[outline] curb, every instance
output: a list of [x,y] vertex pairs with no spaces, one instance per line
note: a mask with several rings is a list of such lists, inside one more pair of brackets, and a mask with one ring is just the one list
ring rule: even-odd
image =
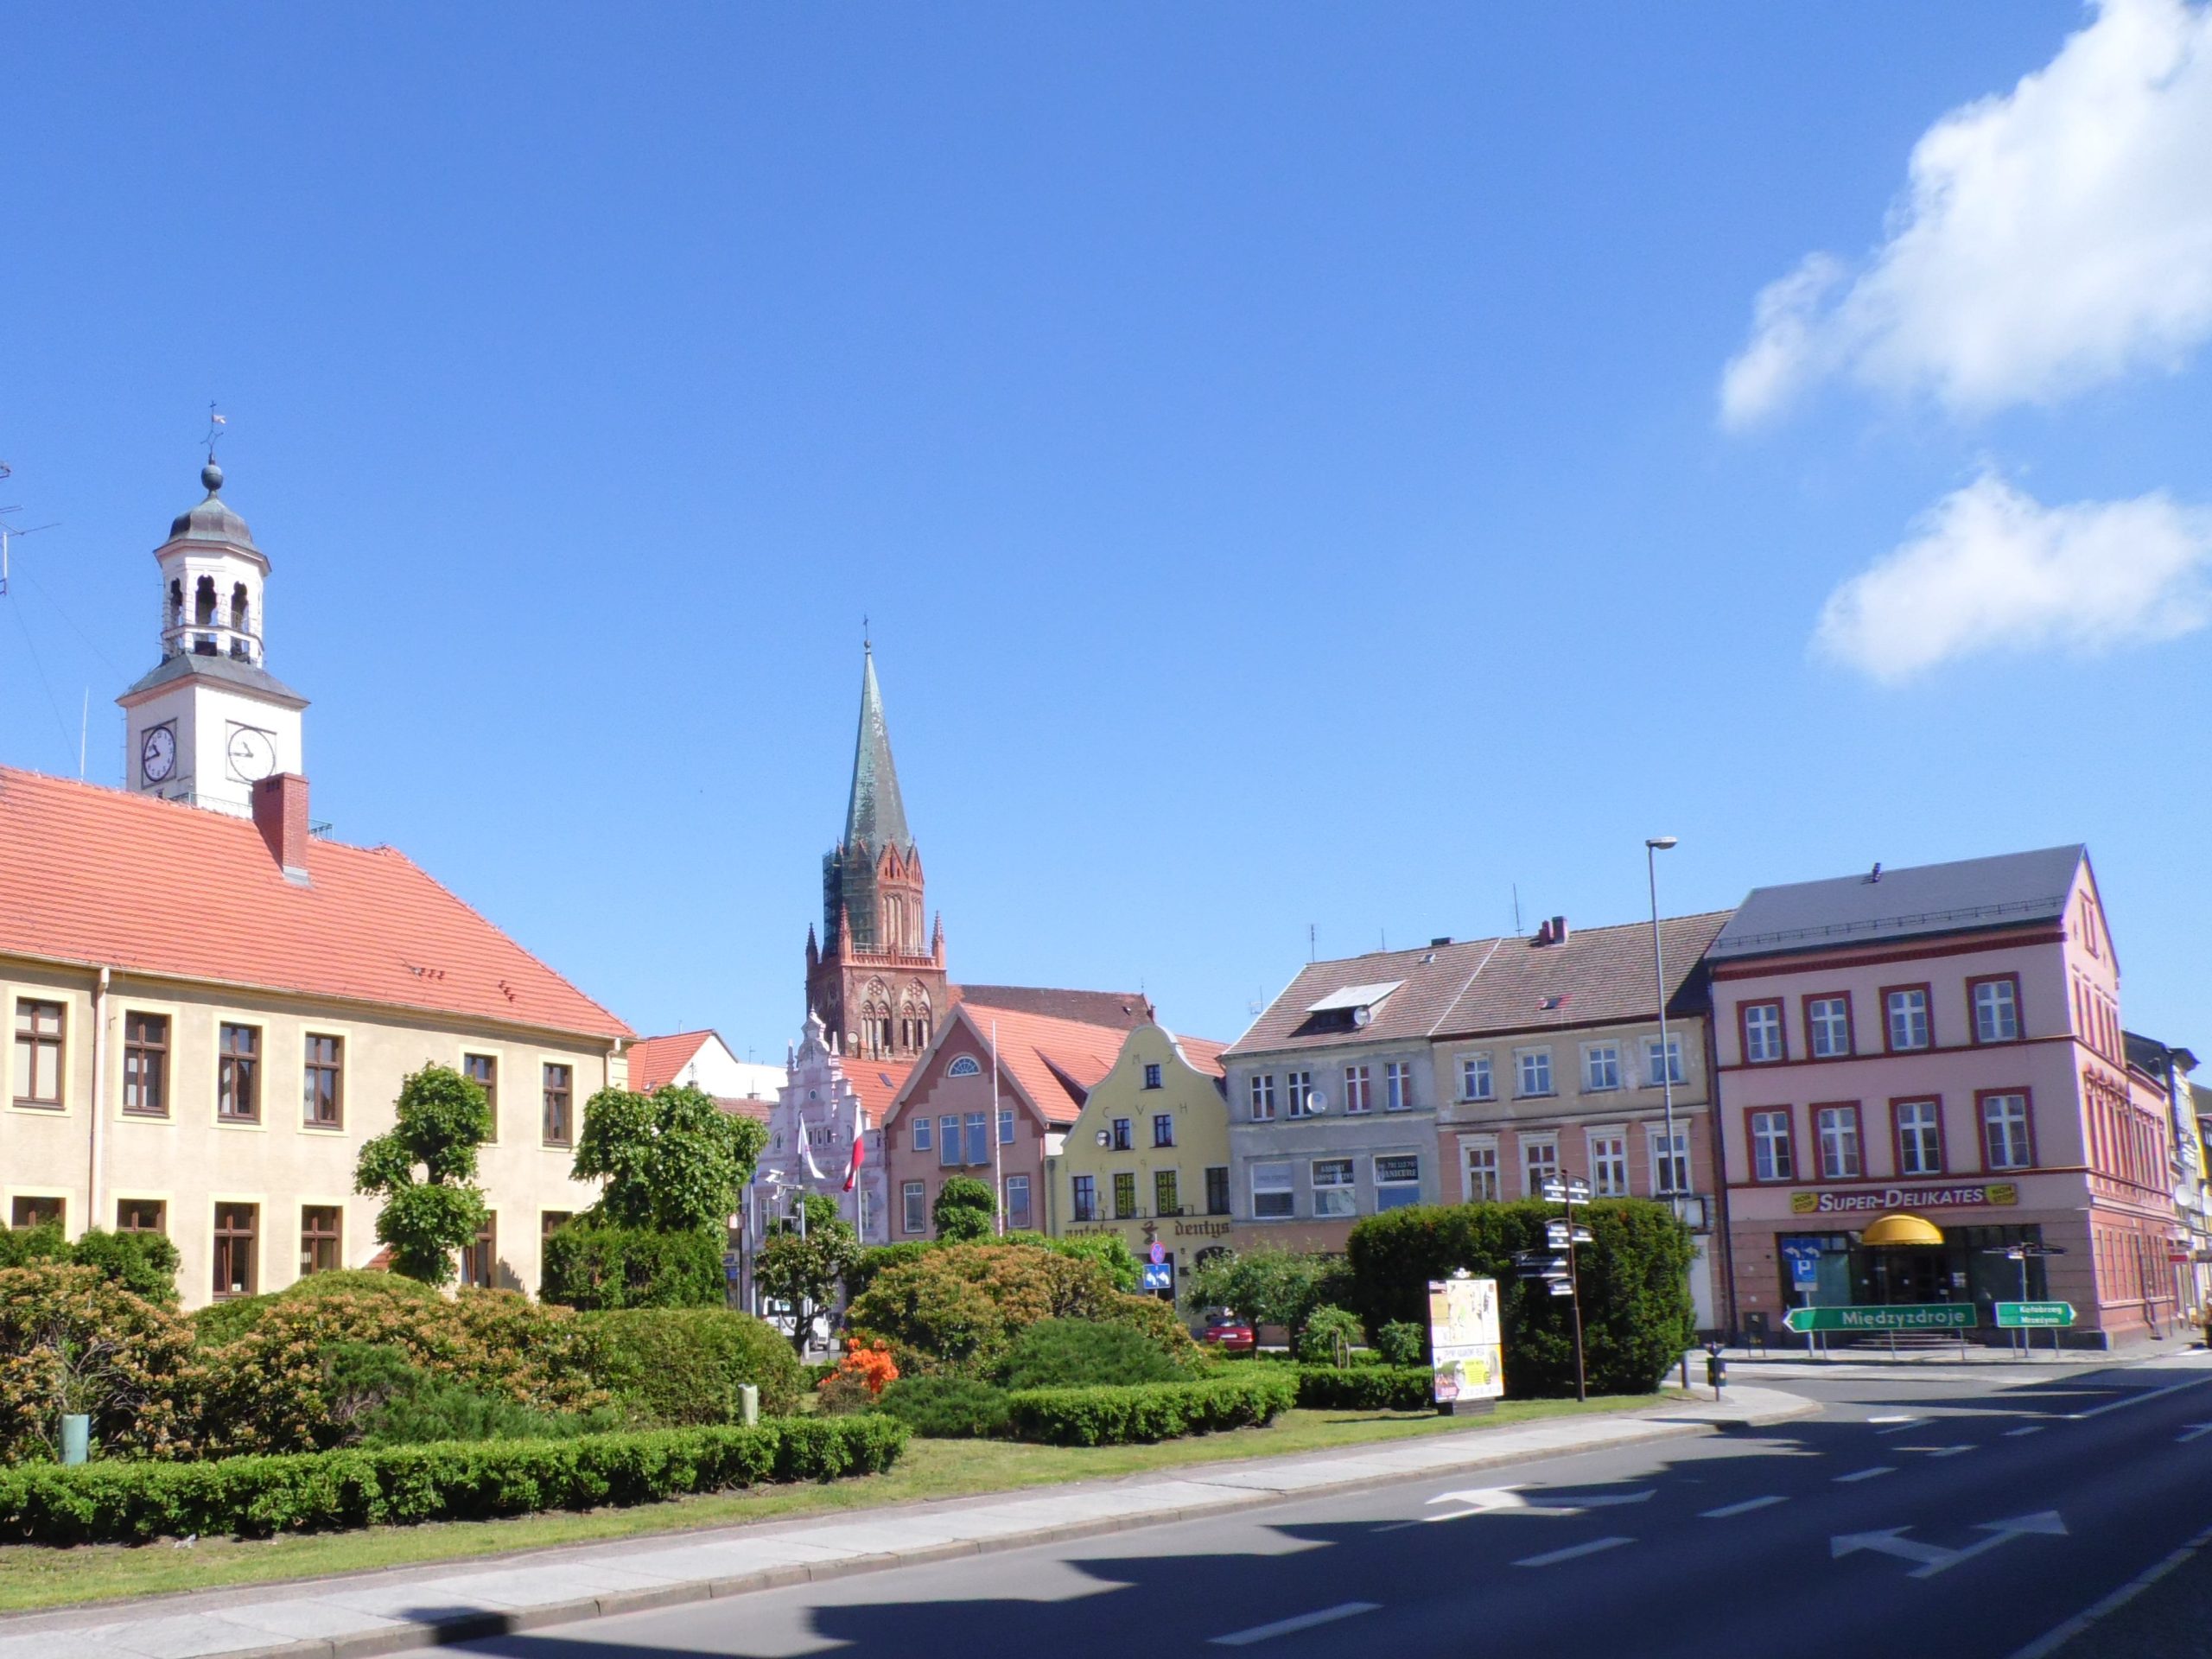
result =
[[[480,1611],[333,1637],[302,1639],[228,1651],[221,1659],[371,1659],[424,1647],[530,1632],[540,1629],[931,1563],[1152,1528],[1398,1484],[1409,1478],[1578,1454],[1582,1448],[1567,1446],[1532,1452],[1525,1448],[1479,1452],[1417,1471],[1363,1475],[1288,1491],[1257,1490],[1207,1503],[1054,1525],[978,1540],[965,1540],[820,1563],[781,1565],[738,1575],[633,1589],[504,1612]],[[1726,1421],[1648,1419],[1637,1431],[1612,1437],[1589,1450],[1607,1450],[1672,1439],[1774,1426],[1821,1412],[1821,1402],[1793,1397],[1792,1406]],[[978,1499],[1041,1495],[1046,1488],[982,1496]],[[887,1519],[899,1515],[894,1509],[876,1512]],[[62,1639],[67,1631],[57,1627],[49,1633]],[[288,1590],[300,1594],[305,1584],[294,1584]]]

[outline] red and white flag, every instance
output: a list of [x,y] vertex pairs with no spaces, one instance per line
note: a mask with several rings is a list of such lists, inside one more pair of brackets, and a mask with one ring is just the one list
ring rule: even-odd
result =
[[843,1185],[844,1191],[854,1191],[865,1156],[864,1135],[864,1116],[856,1107],[855,1116],[855,1133],[851,1147],[849,1171]]

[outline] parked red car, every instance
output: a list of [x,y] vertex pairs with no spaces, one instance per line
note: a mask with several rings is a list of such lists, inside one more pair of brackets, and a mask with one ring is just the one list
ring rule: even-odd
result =
[[1250,1353],[1255,1349],[1256,1338],[1253,1326],[1242,1317],[1224,1311],[1209,1314],[1201,1335],[1201,1342],[1229,1353]]

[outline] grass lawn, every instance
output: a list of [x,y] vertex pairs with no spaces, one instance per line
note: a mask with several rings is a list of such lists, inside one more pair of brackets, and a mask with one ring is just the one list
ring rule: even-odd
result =
[[912,1440],[897,1466],[887,1473],[823,1484],[775,1485],[634,1507],[249,1541],[203,1538],[189,1551],[168,1546],[0,1547],[0,1611],[12,1611],[428,1563],[666,1532],[828,1514],[901,1503],[990,1493],[1236,1459],[1312,1452],[1440,1433],[1465,1433],[1563,1414],[1618,1411],[1656,1403],[1652,1395],[1502,1403],[1492,1416],[1455,1419],[1422,1414],[1292,1410],[1272,1425],[1145,1446],[1066,1449],[1014,1442]]

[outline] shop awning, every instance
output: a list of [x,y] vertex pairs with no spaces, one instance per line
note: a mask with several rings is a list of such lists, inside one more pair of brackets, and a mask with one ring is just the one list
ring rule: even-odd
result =
[[1881,1217],[1866,1227],[1860,1235],[1860,1244],[1867,1246],[1941,1246],[1945,1241],[1941,1230],[1921,1216],[1900,1211]]

